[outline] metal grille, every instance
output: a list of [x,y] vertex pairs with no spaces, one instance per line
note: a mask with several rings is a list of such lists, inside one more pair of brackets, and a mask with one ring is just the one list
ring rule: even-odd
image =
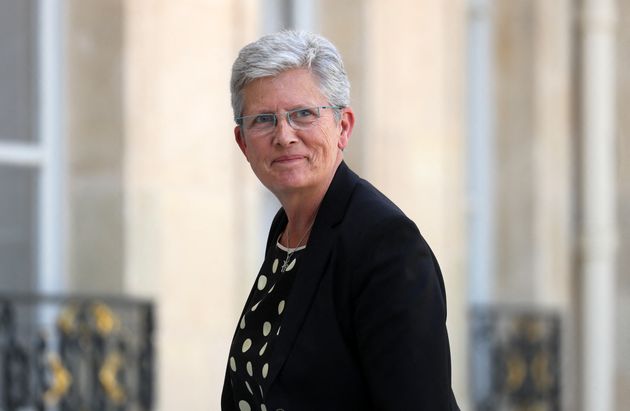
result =
[[471,312],[471,392],[476,410],[481,411],[499,410],[504,411],[530,410],[543,411],[560,411],[560,363],[560,317],[557,313],[525,309],[517,309],[506,307],[476,307]]
[[21,410],[72,411],[147,411],[153,408],[154,357],[153,334],[154,330],[153,307],[150,302],[125,298],[28,296],[0,295],[0,410],[5,411]]

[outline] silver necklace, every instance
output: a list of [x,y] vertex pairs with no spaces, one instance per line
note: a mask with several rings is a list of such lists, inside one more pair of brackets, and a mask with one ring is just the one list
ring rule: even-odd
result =
[[[294,248],[287,247],[287,255],[283,263],[281,268],[281,272],[285,272],[289,264],[291,258],[294,253],[302,244],[307,235],[310,231],[314,223],[314,220],[305,232],[303,236],[300,240],[296,247]],[[290,238],[289,236],[288,223],[286,228],[287,240],[287,246],[290,245]]]

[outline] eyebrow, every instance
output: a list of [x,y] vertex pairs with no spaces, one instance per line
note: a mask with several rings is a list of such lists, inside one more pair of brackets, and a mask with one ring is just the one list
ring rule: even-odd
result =
[[[316,107],[320,107],[327,104],[309,103],[301,103],[285,110],[282,111],[287,112],[288,112],[306,108]],[[256,115],[267,114],[277,114],[278,112],[279,111],[274,111],[270,109],[264,109],[260,111],[255,111],[251,114],[244,115],[244,117]]]

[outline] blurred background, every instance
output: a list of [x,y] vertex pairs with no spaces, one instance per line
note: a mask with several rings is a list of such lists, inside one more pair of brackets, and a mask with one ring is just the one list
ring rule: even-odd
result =
[[268,226],[278,204],[254,177],[233,140],[229,87],[230,68],[239,48],[263,34],[285,28],[311,29],[328,37],[341,50],[350,78],[357,125],[345,157],[350,166],[389,196],[416,222],[439,258],[447,286],[454,389],[462,410],[554,410],[600,411],[630,410],[630,0],[76,0],[0,0],[0,410],[218,410],[229,344],[243,303],[261,262]]

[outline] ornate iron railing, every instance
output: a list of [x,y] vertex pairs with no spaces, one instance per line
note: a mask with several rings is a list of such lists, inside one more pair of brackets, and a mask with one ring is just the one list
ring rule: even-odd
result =
[[477,307],[471,310],[470,320],[471,328],[471,396],[476,411],[495,411],[537,410],[560,411],[561,402],[560,316],[556,313],[538,310],[513,308],[501,306]]
[[0,411],[18,411],[147,411],[152,409],[154,380],[154,324],[152,303],[123,297],[86,297],[7,295],[0,295]]

